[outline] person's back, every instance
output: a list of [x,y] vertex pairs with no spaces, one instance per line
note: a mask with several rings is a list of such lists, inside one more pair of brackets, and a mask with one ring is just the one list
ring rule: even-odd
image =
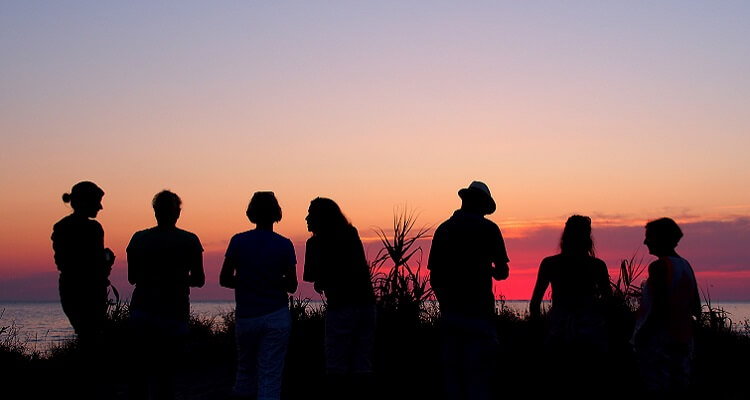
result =
[[558,254],[544,259],[541,266],[547,275],[552,289],[552,309],[560,312],[580,314],[590,312],[599,307],[601,298],[607,293],[611,292],[606,264],[600,259],[586,255],[568,255]]
[[287,290],[283,283],[284,276],[287,272],[286,268],[290,263],[294,264],[294,249],[290,240],[274,232],[255,229],[234,235],[231,240],[225,256],[234,260],[236,264],[235,290],[236,308],[237,317],[256,317],[279,309],[287,305]]
[[195,234],[176,227],[157,227],[135,232],[127,249],[129,265],[128,277],[131,284],[135,284],[130,307],[159,315],[187,321],[189,313],[189,297],[191,282],[191,271],[195,268],[196,260],[200,258],[203,249],[198,238]]
[[167,189],[156,194],[152,201],[157,226],[136,232],[132,237],[127,247],[128,265],[128,280],[134,287],[130,307],[130,314],[133,339],[131,351],[130,381],[129,394],[131,398],[147,398],[151,385],[159,398],[172,398],[174,394],[174,374],[184,352],[183,345],[189,329],[189,303],[190,287],[202,287],[205,281],[202,256],[203,248],[196,234],[175,227],[181,213],[182,202],[178,195]]
[[243,398],[280,399],[281,383],[291,326],[291,317],[286,295],[297,290],[296,259],[293,245],[289,239],[273,232],[273,225],[282,219],[282,211],[273,191],[254,192],[245,214],[249,221],[255,225],[255,229],[234,235],[229,242],[219,277],[220,285],[234,290],[236,303],[235,314],[235,329],[237,349],[237,366],[232,395]]

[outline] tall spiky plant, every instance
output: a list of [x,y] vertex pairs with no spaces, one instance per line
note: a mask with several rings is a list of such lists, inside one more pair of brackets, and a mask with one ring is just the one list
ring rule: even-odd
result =
[[417,242],[421,239],[429,238],[430,227],[415,228],[417,216],[405,207],[394,211],[392,236],[381,228],[376,228],[376,232],[383,247],[379,251],[371,264],[371,276],[381,312],[388,313],[405,322],[418,323],[425,309],[424,304],[432,295],[432,290],[429,286],[429,275],[426,271],[422,271],[422,259],[423,251]]
[[623,259],[620,266],[619,275],[616,281],[611,282],[613,290],[614,299],[630,311],[635,311],[642,293],[641,285],[635,282],[646,270],[646,264],[643,263],[643,257],[638,257],[637,252],[628,259]]

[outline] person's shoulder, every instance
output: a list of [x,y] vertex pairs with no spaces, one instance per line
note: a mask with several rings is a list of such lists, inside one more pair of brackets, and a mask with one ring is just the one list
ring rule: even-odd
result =
[[439,231],[444,231],[449,229],[459,221],[460,217],[458,214],[458,211],[455,211],[450,217],[439,224],[435,231],[436,233]]
[[486,227],[486,229],[490,230],[494,232],[500,232],[499,226],[493,221],[488,219],[486,217],[481,219],[481,223]]
[[590,257],[591,263],[598,267],[602,267],[606,268],[606,262],[601,259],[597,257]]
[[149,240],[149,237],[153,231],[154,228],[148,228],[146,229],[140,230],[135,232],[132,236],[129,243],[128,247],[133,247],[133,246],[143,242]]
[[288,244],[291,245],[292,243],[291,239],[277,232],[274,231],[269,233],[272,235],[270,235],[273,239],[274,240],[279,243],[283,243],[284,245]]
[[352,225],[348,225],[345,229],[344,231],[346,235],[352,239],[356,239],[359,240],[360,238],[357,228]]
[[649,274],[660,273],[666,273],[666,268],[667,270],[668,263],[667,259],[661,257],[654,261],[649,264],[648,269]]
[[563,261],[564,256],[561,254],[556,254],[554,255],[548,256],[544,258],[543,259],[541,263],[543,265],[556,265],[562,263]]
[[153,230],[153,228],[148,228],[146,229],[140,230],[135,232],[132,236],[132,240],[138,240],[148,236]]
[[68,226],[69,226],[71,222],[70,222],[72,215],[72,214],[66,216],[62,218],[53,225],[53,231],[59,231],[64,229]]
[[236,245],[245,241],[249,240],[252,232],[252,230],[248,230],[250,231],[247,231],[236,233],[230,238],[229,246],[230,244],[230,246],[234,244]]
[[176,232],[181,236],[187,239],[192,240],[199,241],[198,235],[190,231],[185,230],[181,228],[176,228]]

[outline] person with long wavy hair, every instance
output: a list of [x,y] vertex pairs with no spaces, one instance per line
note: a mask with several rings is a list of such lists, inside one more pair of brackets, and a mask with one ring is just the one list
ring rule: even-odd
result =
[[597,371],[601,370],[602,355],[608,350],[608,340],[605,317],[607,305],[612,295],[612,291],[608,271],[605,262],[596,257],[591,227],[591,220],[588,216],[572,215],[566,222],[560,241],[560,253],[543,259],[540,265],[530,304],[530,317],[534,322],[541,319],[541,303],[546,290],[552,286],[551,306],[547,315],[547,331],[545,349],[550,353],[552,364],[550,381],[552,385],[547,389],[567,393],[580,389],[580,379],[576,379],[573,375],[579,374],[587,376],[587,381],[593,384],[601,384],[602,377],[597,376]]
[[367,382],[372,378],[372,356],[375,327],[375,299],[364,249],[357,230],[346,218],[337,204],[331,199],[318,197],[311,201],[306,219],[308,227],[313,236],[307,240],[303,280],[313,283],[316,291],[325,295],[327,303],[325,326],[325,355],[329,394],[334,398],[348,398],[368,393]]

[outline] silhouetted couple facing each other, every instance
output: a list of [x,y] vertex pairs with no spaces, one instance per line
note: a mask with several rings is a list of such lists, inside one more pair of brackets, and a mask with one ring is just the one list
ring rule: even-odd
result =
[[[552,285],[552,305],[547,315],[548,329],[545,348],[550,352],[551,367],[546,394],[574,393],[585,398],[598,398],[612,386],[614,377],[606,376],[612,361],[607,359],[608,339],[606,323],[612,291],[606,263],[595,257],[590,218],[574,214],[567,220],[560,242],[560,254],[545,258],[540,265],[537,280],[530,304],[530,314],[533,320],[541,316],[541,301],[548,287]],[[688,261],[678,255],[675,249],[683,234],[678,225],[670,218],[661,218],[646,223],[644,243],[651,254],[659,258],[648,266],[648,277],[643,286],[636,324],[631,340],[638,364],[642,386],[647,398],[660,398],[686,395],[689,389],[694,343],[694,325],[702,310],[694,272]],[[586,388],[582,388],[581,376],[585,376]]]
[[[279,399],[281,390],[281,382],[291,326],[287,295],[297,289],[296,260],[292,241],[272,231],[274,224],[282,219],[281,208],[273,192],[255,192],[245,213],[255,229],[234,235],[230,241],[220,276],[221,285],[235,290],[237,351],[237,374],[233,391],[233,396],[245,398]],[[316,290],[325,294],[328,302],[325,331],[326,365],[329,376],[334,377],[329,389],[332,396],[342,395],[353,386],[347,384],[353,376],[370,374],[372,366],[371,357],[374,329],[374,297],[362,244],[357,233],[331,199],[317,198],[311,202],[307,218],[308,228],[314,235],[307,242],[304,279],[313,283]]]

